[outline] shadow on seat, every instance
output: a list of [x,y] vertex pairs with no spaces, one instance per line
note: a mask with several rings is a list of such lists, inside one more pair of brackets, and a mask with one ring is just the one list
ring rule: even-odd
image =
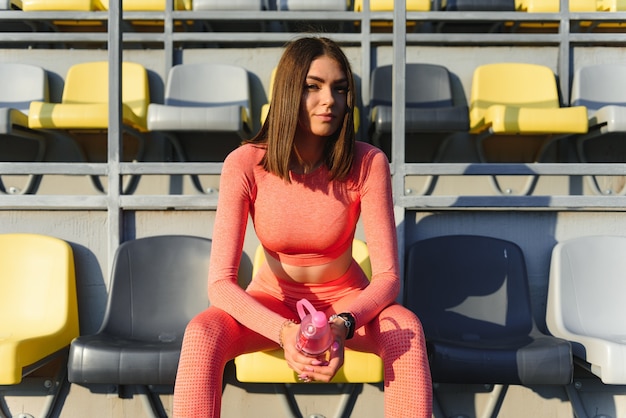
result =
[[[573,370],[570,344],[565,340],[543,334],[537,328],[531,310],[525,260],[521,249],[514,243],[500,239],[483,236],[453,235],[424,239],[413,244],[408,248],[404,304],[420,318],[424,327],[433,381],[437,383],[478,384],[495,384],[500,402],[495,402],[490,406],[497,409],[508,385],[535,385],[540,384],[565,385],[571,382]],[[497,416],[497,410],[483,413],[483,416]]]
[[[108,61],[78,63],[70,67],[66,76],[61,103],[52,103],[44,101],[35,101],[30,103],[28,122],[30,128],[61,132],[89,150],[95,149],[93,158],[88,157],[87,151],[83,152],[85,161],[98,160],[106,160],[106,133],[109,121],[108,108],[109,95],[108,80]],[[128,160],[139,160],[143,159],[147,129],[147,110],[150,99],[147,70],[139,63],[122,62],[122,128],[125,133],[134,137],[137,141],[123,141],[122,151],[129,155]],[[124,193],[131,193],[136,187],[139,180],[139,176],[132,176],[124,188]],[[95,187],[100,193],[107,193],[97,176],[90,176]]]
[[[244,68],[225,64],[202,63],[176,65],[170,70],[166,84],[164,104],[151,103],[148,108],[148,129],[153,132],[162,132],[169,140],[173,146],[178,160],[182,162],[189,161],[188,155],[208,155],[208,161],[222,162],[229,153],[240,145],[243,140],[250,137],[252,130],[252,123],[250,115],[251,101],[248,73]],[[195,187],[199,192],[204,192],[198,176],[191,176]],[[193,160],[207,161],[207,157]],[[191,153],[185,149],[191,148]]]
[[[79,335],[79,324],[73,251],[67,242],[53,237],[34,234],[12,233],[14,234],[0,234],[0,385],[16,385],[6,387],[0,386],[0,393],[5,394],[15,391],[20,391],[20,383],[34,371],[58,358],[64,358],[48,392],[44,412],[40,416],[47,417],[54,408],[59,393],[66,385],[66,364],[65,359],[70,342]],[[0,416],[12,417],[2,397],[0,397]]]
[[[2,161],[27,161],[40,162],[44,160],[46,149],[46,139],[44,134],[33,130],[28,127],[28,115],[30,103],[34,101],[47,101],[49,92],[47,75],[43,68],[27,64],[15,63],[0,63],[0,139],[2,143]],[[24,187],[6,187],[0,178],[0,193],[9,194],[28,194],[35,191],[40,180],[41,175],[29,175],[27,182]]]
[[[586,133],[588,128],[586,108],[582,106],[561,107],[555,75],[551,69],[542,65],[523,63],[497,63],[479,66],[474,70],[470,98],[470,132],[476,136],[476,148],[481,162],[504,162],[519,163],[540,162],[550,145],[555,141],[577,134]],[[525,195],[532,193],[538,176],[532,175],[518,194]],[[501,194],[513,194],[512,189],[503,189],[495,176],[490,176],[495,191]]]
[[[406,63],[405,120],[405,162],[439,162],[445,152],[447,145],[453,134],[460,132],[468,132],[469,128],[468,106],[453,94],[451,76],[447,68],[439,65],[416,63]],[[385,152],[388,158],[392,161],[391,150],[392,124],[392,65],[375,67],[371,79],[370,124],[368,131],[370,141]],[[420,194],[426,194],[432,187],[434,176],[429,176]]]
[[126,386],[140,387],[140,393],[148,394],[152,403],[153,411],[160,416],[165,415],[151,390],[162,385],[171,390],[174,385],[184,330],[190,320],[209,305],[207,293],[207,280],[211,243],[209,239],[190,236],[156,236],[127,241],[118,247],[113,264],[108,301],[104,320],[97,334],[80,336],[71,343],[68,363],[69,381],[90,387],[96,385],[118,385],[121,394]]
[[[284,358],[282,349],[244,354],[235,358],[236,373],[237,381],[249,383],[302,383],[293,370],[289,368]],[[330,383],[345,383],[350,384],[377,383],[383,381],[383,368],[382,361],[378,355],[345,349],[344,364]],[[371,267],[367,245],[362,240],[354,239],[352,249],[354,258],[359,264],[368,278],[371,278]],[[265,258],[263,247],[259,245],[256,251],[253,263],[253,277],[264,262]],[[286,385],[284,392],[286,396],[290,397],[289,406],[296,408],[296,402]],[[355,387],[349,386],[348,391],[348,399],[356,394]]]
[[[571,98],[572,105],[585,106],[588,112],[589,132],[576,137],[576,148],[579,160],[584,163],[593,162],[625,162],[624,147],[620,147],[626,132],[626,64],[604,64],[582,67],[575,72],[573,79]],[[614,177],[594,176],[587,176],[591,189],[597,194],[609,194],[622,195],[626,194],[626,187],[622,186],[617,189],[613,188],[612,180],[618,180]],[[606,181],[606,187],[601,186],[602,179]],[[608,150],[602,147],[608,143]]]

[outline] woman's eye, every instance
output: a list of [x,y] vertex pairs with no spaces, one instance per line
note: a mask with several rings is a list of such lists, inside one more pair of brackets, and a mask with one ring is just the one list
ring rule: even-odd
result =
[[317,90],[318,88],[318,86],[314,84],[307,84],[306,87],[307,90]]
[[343,86],[339,87],[336,87],[335,91],[341,94],[347,94],[348,90],[349,90],[347,86]]

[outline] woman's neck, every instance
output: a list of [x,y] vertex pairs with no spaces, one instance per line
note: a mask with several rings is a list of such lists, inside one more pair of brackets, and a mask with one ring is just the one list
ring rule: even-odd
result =
[[324,163],[324,143],[318,140],[312,141],[298,141],[296,140],[294,144],[291,167],[292,171],[301,174],[306,174],[311,172]]

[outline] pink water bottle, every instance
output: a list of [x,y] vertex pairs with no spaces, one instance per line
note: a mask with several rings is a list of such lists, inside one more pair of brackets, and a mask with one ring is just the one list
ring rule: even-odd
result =
[[[300,299],[296,305],[299,316],[301,320],[300,331],[298,338],[296,342],[296,346],[299,350],[308,355],[315,356],[319,355],[327,351],[332,343],[333,339],[328,320],[323,312],[317,311],[307,299]],[[304,310],[308,310],[308,315]]]

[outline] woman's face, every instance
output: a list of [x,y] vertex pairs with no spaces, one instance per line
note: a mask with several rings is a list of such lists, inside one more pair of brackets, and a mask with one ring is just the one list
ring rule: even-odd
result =
[[335,133],[342,125],[347,107],[348,81],[344,72],[338,62],[327,56],[322,56],[312,61],[305,81],[300,108],[298,134],[307,136],[326,137]]

